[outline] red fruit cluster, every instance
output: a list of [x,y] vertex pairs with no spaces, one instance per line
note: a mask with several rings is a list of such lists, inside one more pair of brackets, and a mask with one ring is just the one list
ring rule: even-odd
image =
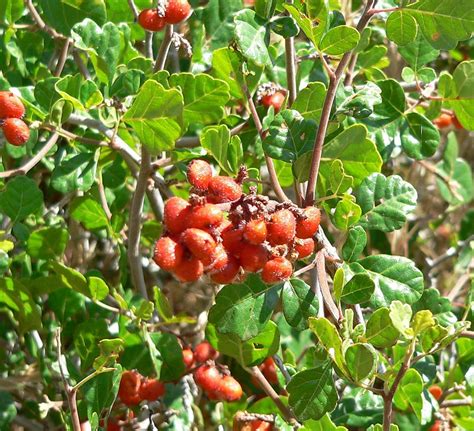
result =
[[7,91],[0,91],[0,125],[3,131],[6,140],[11,144],[17,146],[22,146],[27,142],[30,136],[29,128],[25,122],[22,119],[25,113],[25,108],[21,100],[11,92]]
[[267,108],[273,107],[276,114],[281,110],[286,98],[286,91],[281,87],[276,84],[272,83],[267,83],[260,86],[257,92],[257,101],[262,105]]
[[118,396],[123,403],[128,406],[134,406],[145,400],[150,401],[154,401],[165,393],[165,385],[156,379],[145,378],[135,371],[125,371],[122,375],[118,393]]
[[195,382],[202,388],[210,400],[225,401],[232,402],[240,399],[243,393],[240,383],[230,375],[224,374],[212,363],[210,364],[206,363],[198,368],[194,373]]
[[194,351],[188,347],[183,348],[182,352],[185,365],[188,370],[192,368],[198,364],[202,364],[210,360],[214,360],[218,358],[219,354],[207,341],[204,341],[195,346]]
[[168,24],[177,24],[188,18],[191,13],[191,7],[187,0],[168,0],[164,14],[160,14],[158,8],[154,8],[144,9],[140,14],[138,18],[139,24],[145,29],[154,32],[160,31]]
[[293,272],[293,264],[295,260],[306,258],[315,252],[314,236],[318,229],[321,216],[320,212],[316,207],[298,208],[290,203],[272,206],[267,198],[257,195],[253,191],[247,195],[243,194],[241,184],[232,178],[223,176],[213,176],[211,166],[204,160],[195,160],[188,166],[188,179],[195,193],[188,201],[178,197],[173,197],[166,202],[164,210],[165,235],[156,242],[154,253],[154,260],[161,268],[174,274],[177,279],[183,282],[192,282],[198,280],[205,272],[212,281],[219,284],[230,284],[244,277],[246,273],[260,273],[264,282],[270,284],[279,282],[289,279]]

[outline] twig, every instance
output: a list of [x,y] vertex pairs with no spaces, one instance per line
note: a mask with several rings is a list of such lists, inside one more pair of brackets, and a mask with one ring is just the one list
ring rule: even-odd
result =
[[349,63],[348,68],[344,82],[345,87],[346,86],[352,86],[354,77],[355,76],[354,72],[358,57],[357,53],[353,52],[350,59]]
[[398,7],[392,7],[394,8],[378,9],[373,9],[368,12],[369,16],[372,16],[376,14],[384,13],[388,13],[400,10],[402,8]]
[[91,79],[91,75],[80,55],[79,51],[77,49],[73,49],[73,58],[81,73],[85,79]]
[[275,363],[283,375],[287,384],[288,384],[291,379],[291,377],[282,360],[278,355],[278,354],[273,355],[273,357]]
[[[296,63],[295,44],[294,37],[289,37],[285,39],[286,66],[287,84],[288,89],[289,93],[288,98],[288,102],[289,108],[293,104],[295,100],[297,95],[296,72]],[[295,2],[292,0],[286,0],[286,4],[292,4]]]
[[321,250],[316,253],[316,266],[319,286],[320,286],[325,305],[327,309],[330,313],[332,317],[336,322],[340,322],[342,320],[342,316],[339,310],[332,297],[330,289],[328,284],[327,277],[325,262],[324,250]]
[[112,217],[112,214],[108,205],[104,187],[103,182],[102,174],[101,170],[98,171],[97,180],[97,184],[101,205],[109,221]]
[[146,32],[145,43],[145,53],[148,58],[152,59],[154,58],[153,49],[153,33],[148,31]]
[[36,155],[22,166],[18,168],[2,172],[0,172],[0,178],[9,178],[18,175],[25,175],[40,162],[53,147],[56,143],[59,137],[59,133],[54,133]]
[[55,77],[59,77],[61,74],[64,68],[67,58],[71,44],[71,38],[70,40],[69,38],[65,40],[55,69],[54,74]]
[[318,317],[325,317],[324,300],[318,280],[318,276],[316,267],[314,267],[310,274],[311,278],[310,283],[310,287],[311,289],[318,299]]
[[461,333],[461,337],[465,338],[474,339],[474,331],[464,331]]
[[442,255],[438,257],[431,262],[428,262],[429,273],[432,273],[435,268],[443,263],[448,260],[458,255],[462,250],[464,248],[469,245],[471,241],[474,241],[474,235],[472,235],[465,240],[458,242],[456,246],[450,248]]
[[134,0],[128,0],[128,3],[131,10],[134,16],[135,21],[138,21],[139,14],[139,10],[138,9],[134,2]]
[[467,391],[466,390],[466,386],[462,385],[454,385],[453,387],[448,389],[444,391],[438,401],[439,404],[443,403],[444,400],[449,396],[457,392]]
[[463,406],[471,406],[472,404],[472,398],[470,397],[465,398],[467,399],[459,399],[447,400],[440,404],[440,408],[445,408]]
[[173,32],[173,26],[169,24],[165,27],[164,33],[164,37],[161,44],[159,52],[157,56],[153,70],[155,72],[159,71],[164,69],[170,48],[172,40]]
[[[200,137],[198,136],[192,136],[188,137],[183,137],[177,140],[175,144],[176,148],[191,148],[195,147],[200,146]],[[238,134],[247,126],[247,122],[245,122],[238,125],[231,129],[230,134],[231,132],[231,136],[234,136]]]
[[64,40],[69,39],[64,34],[59,33],[53,28],[47,25],[41,17],[34,5],[32,0],[25,0],[25,5],[29,11],[33,19],[41,30],[47,33],[55,39]]

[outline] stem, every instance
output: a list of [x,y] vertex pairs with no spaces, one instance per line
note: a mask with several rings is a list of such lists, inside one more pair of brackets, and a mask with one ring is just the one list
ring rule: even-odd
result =
[[80,387],[81,387],[89,381],[96,377],[97,375],[102,374],[108,372],[112,372],[116,370],[116,368],[102,368],[104,369],[97,370],[87,376],[75,385],[74,387],[70,388],[70,391],[76,393]]
[[29,11],[33,19],[41,30],[47,33],[55,39],[63,40],[68,39],[65,35],[59,33],[53,28],[47,25],[41,17],[39,13],[33,4],[32,0],[25,0],[25,5]]
[[[289,108],[293,104],[296,98],[297,94],[296,71],[296,65],[295,44],[294,37],[290,37],[285,40],[286,64],[287,83],[288,91],[289,91],[288,102]],[[292,0],[287,0],[286,3],[288,4],[292,4],[295,2]]]
[[73,51],[73,58],[81,73],[85,79],[91,79],[91,75],[79,52],[75,48]]
[[135,21],[137,22],[138,20],[139,15],[139,11],[137,7],[134,2],[134,0],[128,0],[128,3],[131,10],[134,16]]
[[59,77],[61,74],[64,68],[72,41],[70,39],[66,39],[63,46],[55,69],[54,74],[55,77]]
[[173,32],[173,26],[168,24],[165,28],[163,41],[162,41],[159,52],[157,56],[153,71],[156,72],[164,69],[171,44],[172,40]]
[[288,384],[291,379],[291,377],[283,362],[281,358],[276,354],[272,356],[275,363],[280,370],[284,377],[287,384]]
[[350,62],[349,60],[348,70],[344,81],[344,85],[347,86],[352,86],[353,80],[355,75],[354,74],[355,67],[357,62],[358,54],[354,52],[351,55]]
[[321,250],[316,253],[316,266],[318,281],[321,291],[323,299],[327,309],[330,313],[334,320],[338,323],[342,319],[342,315],[339,310],[332,297],[330,289],[328,284],[326,271],[325,262],[324,250]]
[[376,14],[383,13],[388,13],[400,10],[402,8],[398,7],[392,7],[394,8],[378,9],[373,9],[368,12],[369,16],[372,16]]

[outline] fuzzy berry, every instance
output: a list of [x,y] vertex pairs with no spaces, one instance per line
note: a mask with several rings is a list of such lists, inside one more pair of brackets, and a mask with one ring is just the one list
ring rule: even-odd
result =
[[216,391],[222,378],[221,374],[215,366],[208,365],[204,365],[195,370],[194,376],[196,383],[203,389],[207,391],[212,392]]
[[313,253],[315,249],[315,243],[313,239],[312,238],[308,238],[306,239],[297,239],[294,246],[295,250],[298,254],[298,259],[303,259],[313,254]]
[[213,360],[217,358],[218,356],[218,352],[213,348],[209,342],[205,341],[200,343],[195,347],[194,352],[194,357],[197,362],[202,363],[206,362],[208,360]]
[[209,183],[208,189],[209,195],[209,200],[214,203],[220,203],[231,202],[236,200],[240,198],[242,194],[242,187],[233,179],[229,177],[221,176],[213,177]]
[[138,18],[138,22],[144,29],[149,31],[156,32],[161,30],[165,27],[166,23],[165,19],[159,16],[157,9],[144,9],[140,14]]
[[441,430],[442,422],[441,420],[436,420],[433,425],[429,428],[429,431],[439,431]]
[[267,234],[267,227],[265,222],[262,218],[257,220],[252,220],[248,222],[244,229],[243,235],[246,241],[252,244],[256,244],[257,245],[262,243],[266,240]]
[[248,272],[257,272],[261,270],[267,262],[268,258],[268,253],[266,249],[261,245],[245,244],[242,249],[240,259],[240,263],[243,269]]
[[4,122],[2,127],[5,138],[9,143],[15,146],[21,146],[25,144],[29,140],[30,134],[29,127],[21,119],[15,118],[7,118]]
[[220,382],[218,388],[216,392],[218,396],[225,400],[230,402],[239,400],[242,396],[243,392],[242,388],[240,384],[236,379],[231,376],[224,376]]
[[139,391],[141,383],[141,376],[138,372],[134,371],[125,371],[122,375],[120,383],[118,392],[118,396],[122,402],[128,406],[133,406],[138,404],[141,400],[139,395]]
[[273,429],[272,424],[268,422],[261,420],[254,420],[256,421],[252,421],[251,427],[251,431],[269,431]]
[[194,256],[202,261],[205,266],[210,265],[213,261],[215,257],[217,244],[213,237],[207,232],[200,229],[190,228],[185,231],[181,236],[182,241],[191,252]]
[[230,257],[226,250],[222,244],[217,244],[212,263],[211,264],[209,269],[209,273],[213,273],[218,272],[225,268],[229,261]]
[[182,352],[183,357],[183,361],[186,367],[186,369],[191,369],[194,363],[194,354],[192,350],[188,348],[184,348]]
[[271,217],[270,221],[267,225],[268,235],[267,233],[267,238],[271,245],[277,245],[288,244],[294,239],[296,231],[296,220],[292,212],[286,209],[285,209],[274,212]]
[[222,211],[216,206],[212,204],[207,204],[203,205],[200,205],[192,208],[191,216],[188,222],[189,227],[203,229],[213,226],[217,226],[221,224],[224,216]]
[[164,271],[173,271],[180,265],[183,260],[185,250],[183,246],[171,238],[169,237],[162,237],[156,242],[153,259],[157,265],[161,267]]
[[165,21],[169,24],[177,24],[183,21],[188,18],[191,12],[191,6],[187,0],[169,0],[168,6],[166,10],[165,17]]
[[452,116],[446,113],[442,113],[440,116],[433,120],[433,123],[440,129],[446,128],[450,126],[452,124],[452,120],[453,120]]
[[165,391],[165,387],[163,383],[155,379],[146,379],[142,381],[139,391],[139,395],[142,400],[153,401],[164,395]]
[[163,220],[166,227],[169,232],[176,234],[183,232],[186,228],[189,217],[191,211],[191,207],[187,201],[179,197],[172,197],[166,201],[164,208],[164,215]]
[[194,160],[188,165],[187,176],[188,180],[191,185],[198,189],[203,190],[207,189],[212,177],[212,169],[209,163],[203,160]]
[[438,385],[433,385],[429,387],[429,391],[433,397],[437,400],[439,400],[441,397],[443,393],[443,392],[442,388]]
[[229,256],[228,262],[226,266],[219,271],[211,274],[211,280],[216,283],[221,284],[232,284],[238,275],[240,271],[240,264],[238,260],[233,256]]
[[222,232],[222,238],[223,244],[227,251],[237,257],[240,257],[243,248],[245,244],[243,237],[243,229],[239,228],[234,228],[231,226],[227,228]]
[[278,384],[278,380],[275,363],[272,357],[268,357],[260,367],[259,367],[267,380],[272,384]]
[[281,110],[281,106],[282,107],[286,97],[284,93],[280,91],[278,91],[273,94],[263,96],[261,100],[262,105],[268,108],[272,105],[276,113],[277,113]]
[[15,95],[11,92],[7,91],[0,91],[0,119],[13,118],[22,118],[25,113],[25,108],[21,100]]
[[319,209],[315,207],[308,207],[304,209],[303,219],[297,221],[296,230],[296,235],[300,238],[304,239],[311,238],[315,235],[319,227],[321,219],[321,213]]
[[203,263],[199,259],[194,256],[189,256],[184,258],[182,262],[175,268],[174,273],[177,279],[182,282],[192,282],[196,281],[203,275],[204,269]]
[[271,284],[287,280],[290,278],[293,271],[293,268],[290,262],[286,259],[282,257],[277,257],[267,262],[263,268],[262,273],[262,279],[266,284]]

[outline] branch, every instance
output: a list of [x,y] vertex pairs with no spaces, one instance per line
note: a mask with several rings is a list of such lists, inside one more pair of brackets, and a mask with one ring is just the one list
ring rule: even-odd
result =
[[157,56],[153,70],[153,73],[164,69],[170,48],[172,40],[173,32],[173,26],[169,24],[165,28],[164,33],[164,37],[161,44],[159,52]]
[[47,25],[41,17],[39,13],[33,4],[32,0],[25,0],[25,5],[29,11],[33,19],[41,30],[47,33],[55,39],[60,40],[65,40],[69,38],[62,34],[57,32],[55,29]]
[[276,353],[274,356],[273,354],[273,359],[275,363],[283,375],[287,384],[288,384],[291,379],[291,377],[282,360]]
[[40,162],[53,147],[56,143],[59,137],[59,133],[54,133],[45,144],[41,149],[35,156],[22,166],[18,168],[2,172],[0,172],[0,178],[8,178],[19,175],[25,175]]
[[71,44],[72,40],[68,38],[69,39],[66,39],[63,46],[55,69],[54,74],[55,77],[59,77],[61,74],[64,68],[67,58]]
[[[294,37],[285,38],[286,67],[287,81],[287,85],[289,93],[288,101],[289,107],[293,104],[295,100],[297,95],[296,72],[296,63],[295,44]],[[295,2],[292,0],[286,0],[286,4],[292,4]]]
[[472,398],[470,397],[465,398],[467,399],[459,399],[447,400],[443,402],[440,404],[440,408],[445,408],[463,406],[471,406],[472,404]]
[[328,284],[326,271],[325,262],[324,250],[321,250],[316,253],[316,266],[318,281],[321,291],[323,299],[327,309],[334,320],[338,323],[342,320],[342,316],[339,310],[332,297],[330,289]]
[[430,262],[428,262],[429,273],[433,272],[434,269],[446,261],[456,256],[461,252],[463,248],[469,245],[471,241],[474,241],[474,235],[472,235],[465,240],[458,242],[456,246],[450,248],[442,255]]
[[128,0],[128,3],[131,10],[134,16],[135,21],[137,22],[138,20],[139,15],[139,11],[137,7],[134,2],[134,0]]
[[[200,146],[200,137],[198,136],[188,136],[190,137],[185,136],[177,140],[175,144],[176,148],[190,148]],[[231,129],[230,134],[231,132],[231,136],[234,136],[238,134],[247,126],[247,122],[245,122],[238,125]]]

